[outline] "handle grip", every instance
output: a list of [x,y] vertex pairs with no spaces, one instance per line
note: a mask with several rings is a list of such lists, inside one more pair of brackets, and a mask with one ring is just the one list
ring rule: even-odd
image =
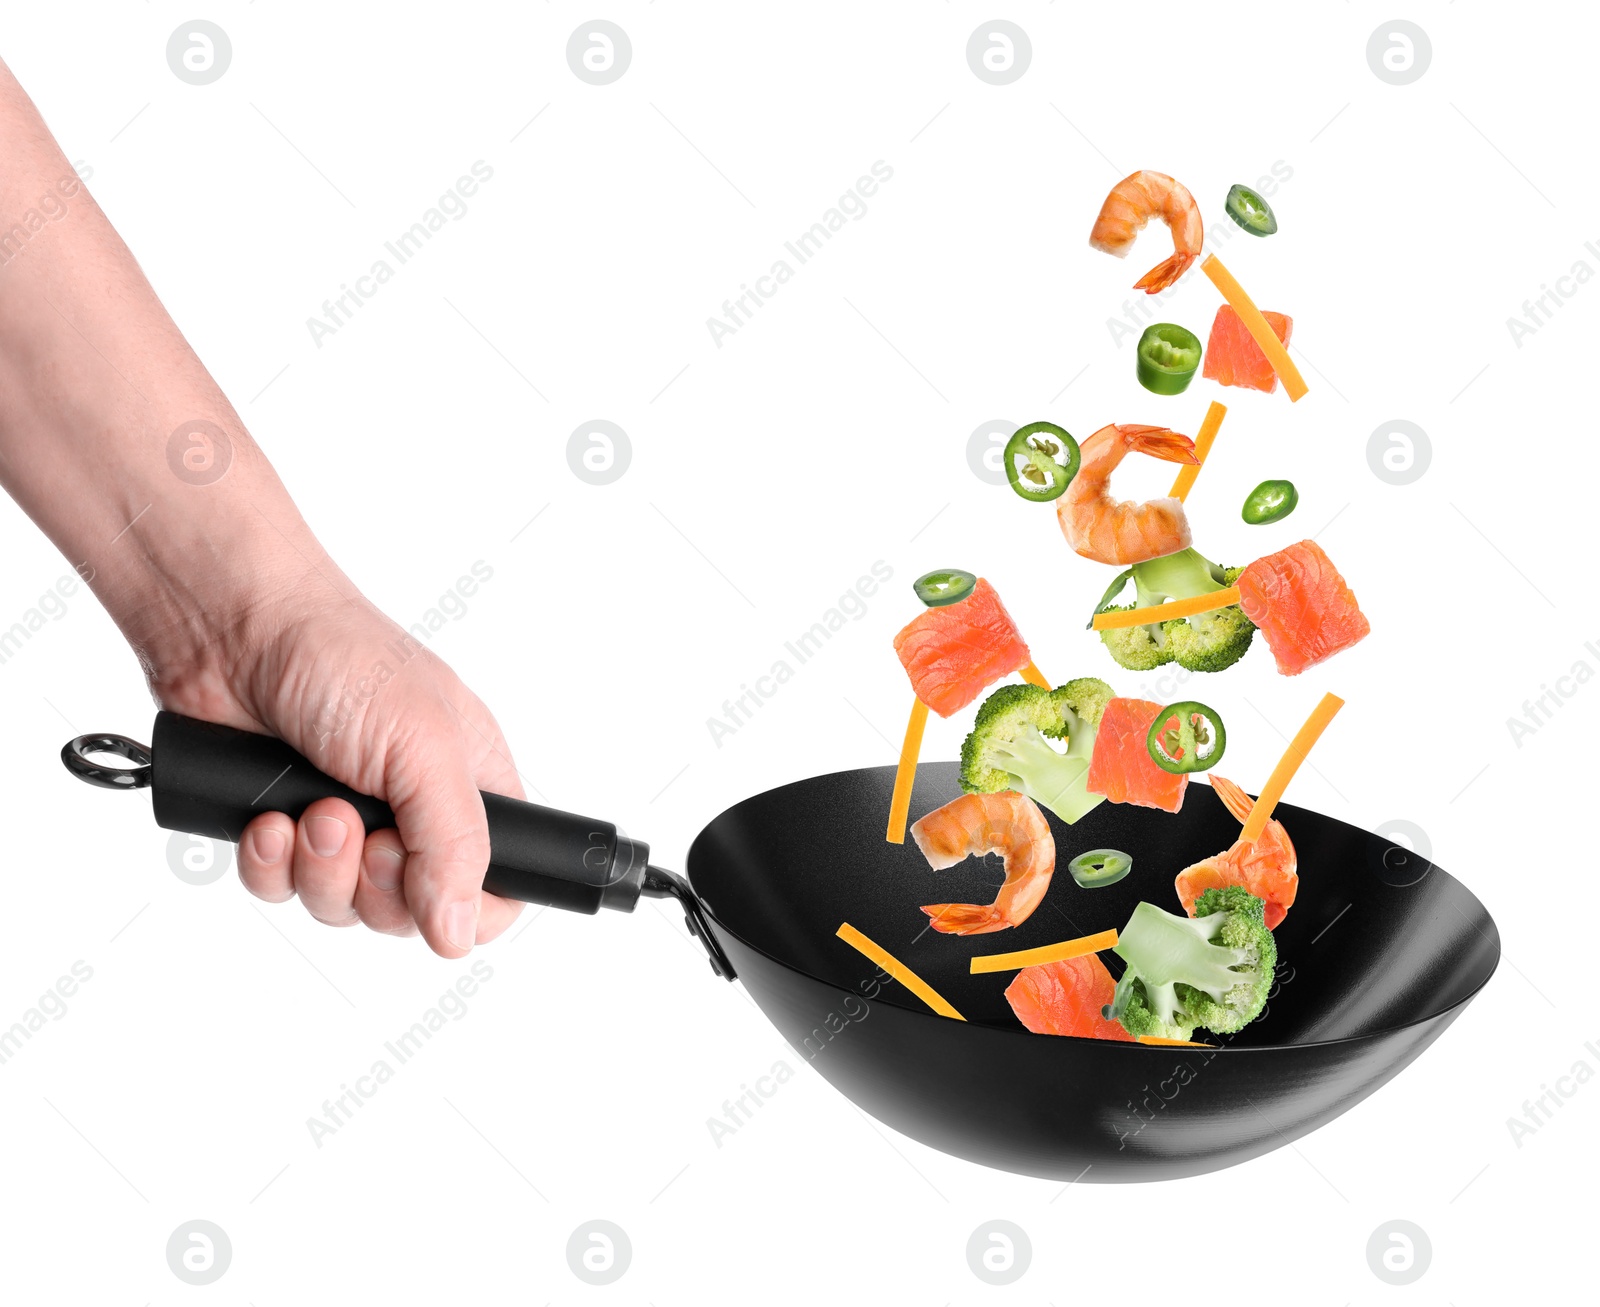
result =
[[[354,806],[368,830],[392,828],[396,822],[388,805],[326,776],[285,742],[161,711],[157,716],[151,745],[150,780],[155,820],[163,828],[237,842],[246,823],[261,812],[283,812],[296,819],[317,798],[340,797]],[[593,915],[601,907],[632,912],[645,884],[649,847],[620,833],[613,824],[486,792],[482,796],[489,827],[491,854],[483,888],[502,897]]]

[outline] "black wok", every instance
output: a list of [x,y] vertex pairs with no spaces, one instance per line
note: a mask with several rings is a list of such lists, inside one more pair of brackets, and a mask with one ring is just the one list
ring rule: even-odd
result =
[[[504,896],[591,913],[604,906],[631,911],[640,895],[678,898],[719,975],[739,979],[800,1056],[868,1113],[929,1146],[993,1167],[1059,1180],[1148,1181],[1197,1174],[1245,1161],[1304,1135],[1357,1103],[1401,1071],[1444,1031],[1493,974],[1500,955],[1498,930],[1481,902],[1444,871],[1352,825],[1284,804],[1277,811],[1299,851],[1299,897],[1277,932],[1279,981],[1263,1018],[1209,1050],[1034,1035],[1021,1028],[1002,995],[1014,973],[969,975],[970,956],[1030,947],[1123,924],[1140,898],[1175,911],[1174,871],[1233,843],[1240,827],[1206,785],[1191,786],[1180,814],[1106,803],[1069,829],[1052,818],[1060,861],[1091,847],[1118,847],[1134,856],[1133,873],[1117,884],[1085,891],[1060,872],[1042,905],[1021,927],[995,935],[958,938],[929,931],[920,903],[990,900],[1002,876],[997,862],[974,861],[934,874],[914,846],[883,841],[894,770],[882,767],[810,778],[748,799],[715,818],[689,849],[686,880],[648,865],[648,849],[606,823],[486,794],[493,853],[485,887]],[[281,742],[160,713],[150,749],[114,735],[78,737],[61,756],[79,778],[112,788],[152,787],[155,819],[165,828],[232,840],[257,811],[298,812],[331,793],[352,801],[370,829],[393,824],[388,807],[332,781]],[[939,1017],[834,935],[846,920],[922,975],[967,1021]],[[923,813],[959,794],[954,764],[920,766],[913,811]],[[116,752],[139,766],[107,768],[89,756]]]

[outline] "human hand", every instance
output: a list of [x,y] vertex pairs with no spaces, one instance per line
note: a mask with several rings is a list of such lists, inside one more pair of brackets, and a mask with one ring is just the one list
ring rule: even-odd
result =
[[162,708],[282,738],[334,779],[390,803],[397,828],[367,832],[353,806],[334,797],[313,803],[296,821],[283,813],[260,814],[241,833],[238,858],[240,879],[251,893],[272,903],[298,896],[311,915],[329,926],[365,925],[386,934],[422,934],[438,954],[455,958],[496,937],[515,919],[521,905],[481,891],[490,844],[479,789],[521,798],[524,794],[499,728],[490,713],[444,663],[360,596],[307,603],[303,598],[251,604],[248,618],[215,631],[190,654],[145,651],[151,686]]
[[398,829],[367,834],[352,806],[334,798],[312,805],[296,823],[282,814],[262,815],[245,828],[239,854],[240,878],[257,896],[277,902],[297,894],[318,920],[404,934],[420,929],[434,951],[455,958],[506,929],[519,905],[480,892],[490,846],[479,788],[522,798],[515,770],[494,718],[441,661],[374,608],[329,559],[243,423],[163,308],[148,282],[7,68],[0,65],[0,213],[20,214],[46,196],[51,224],[28,235],[25,255],[5,251],[5,294],[0,297],[0,482],[61,549],[133,644],[161,706],[196,718],[278,736],[334,778],[390,804]]

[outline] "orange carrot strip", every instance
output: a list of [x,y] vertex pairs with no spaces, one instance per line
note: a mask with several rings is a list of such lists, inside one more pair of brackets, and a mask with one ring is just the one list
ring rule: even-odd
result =
[[904,986],[940,1015],[959,1020],[966,1020],[954,1007],[904,964],[848,923],[841,923],[836,935],[876,964]]
[[1207,457],[1227,411],[1226,406],[1214,401],[1210,405],[1194,441],[1194,452],[1198,461],[1196,464],[1182,466],[1175,479],[1171,492],[1171,496],[1183,502],[1191,490]]
[[1243,826],[1239,841],[1248,844],[1259,838],[1291,779],[1331,720],[1344,705],[1344,700],[1327,692],[1291,741],[1264,786]]
[[1137,1042],[1148,1045],[1182,1047],[1213,1048],[1218,1046],[1211,1044],[1157,1036],[1146,1035],[1137,1037]]
[[918,698],[914,702],[909,719],[898,764],[892,797],[886,839],[889,843],[904,844],[911,794],[928,714],[928,706]]
[[1235,586],[1188,598],[1173,600],[1157,605],[1125,611],[1109,611],[1095,615],[1092,624],[1094,630],[1120,629],[1166,621],[1237,604],[1240,600],[1239,589]]
[[1266,357],[1274,371],[1283,382],[1290,401],[1297,401],[1307,393],[1307,387],[1284,346],[1254,303],[1214,253],[1202,261],[1201,268],[1233,308]]
[[1111,929],[1095,934],[1058,943],[1010,953],[976,956],[970,959],[970,974],[978,974],[1014,970],[1074,958],[1114,947],[1118,940],[1118,930]]
[[1050,684],[1037,667],[1031,660],[1028,665],[1022,669],[1020,674],[1025,681],[1048,691],[1052,688]]

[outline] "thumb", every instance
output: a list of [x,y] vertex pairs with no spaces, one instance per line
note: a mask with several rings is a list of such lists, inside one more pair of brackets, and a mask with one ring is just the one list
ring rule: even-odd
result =
[[485,811],[465,753],[454,749],[424,767],[407,766],[387,787],[400,838],[408,853],[405,870],[406,903],[428,945],[442,957],[459,958],[470,952],[476,942],[483,880],[489,863],[490,843]]

